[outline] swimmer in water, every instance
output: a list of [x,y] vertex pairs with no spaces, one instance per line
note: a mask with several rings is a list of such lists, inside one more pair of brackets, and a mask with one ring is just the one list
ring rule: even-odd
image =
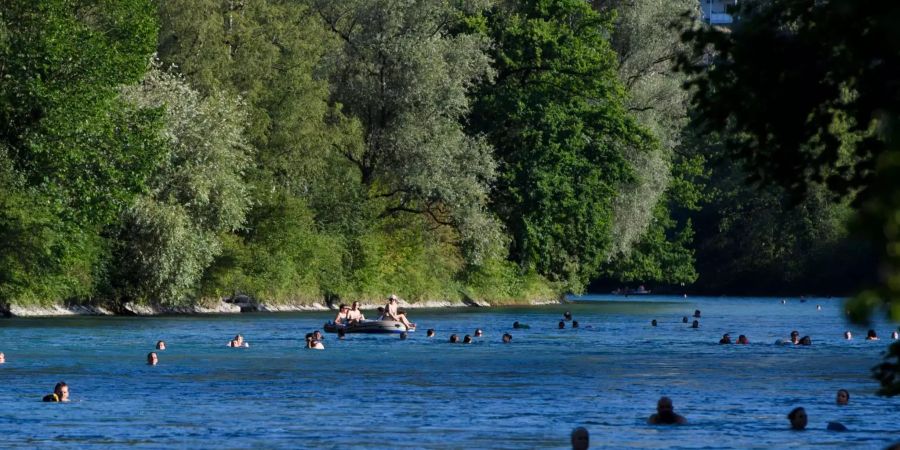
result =
[[465,335],[463,342],[465,344],[471,344],[473,341],[471,336],[469,335]]
[[528,329],[531,327],[528,325],[522,324],[517,321],[513,323],[513,328],[516,329]]
[[5,354],[2,352],[0,352],[0,364],[6,363],[5,362]]
[[512,335],[508,333],[504,333],[502,337],[502,342],[505,343],[511,343],[512,337]]
[[821,305],[817,305],[817,310],[821,310],[822,309]]
[[459,339],[457,335],[455,334],[451,334],[449,338],[449,342],[452,343],[458,343],[459,341]]
[[674,408],[672,400],[670,398],[663,396],[658,400],[657,407],[657,413],[652,415],[648,418],[647,423],[652,425],[669,424],[684,424],[688,421],[684,417],[674,412]]
[[838,389],[836,396],[836,405],[843,406],[848,404],[850,396],[849,392],[845,389]]
[[790,412],[787,416],[791,424],[791,428],[794,430],[800,431],[805,429],[807,425],[808,419],[805,409],[801,407],[797,407]]
[[900,339],[900,333],[897,332],[899,331],[893,331],[891,335],[891,339],[893,340],[897,340]]
[[805,336],[799,340],[799,345],[805,346],[809,346],[813,344],[812,343],[810,336]]
[[483,331],[479,328],[474,331],[474,336],[477,337],[482,337],[483,335]]
[[568,311],[567,310],[564,314],[564,320],[569,321],[573,320],[572,319],[572,313]]
[[699,310],[695,310],[693,316],[695,318],[700,318],[701,316],[701,311],[698,309]]
[[877,340],[879,339],[874,329],[869,329],[867,335],[866,340]]
[[850,340],[852,339],[852,335],[850,331],[848,330],[849,331],[845,331],[844,335],[844,339],[846,340]]
[[242,347],[249,347],[249,343],[245,342],[243,336],[239,334],[235,336],[235,337],[228,345],[229,347],[233,347],[237,348]]
[[560,329],[564,329],[565,327],[565,323],[564,321],[560,321],[558,325],[559,330]]
[[699,322],[698,320],[694,320],[692,323],[691,328],[697,329],[698,327],[699,329]]
[[324,339],[324,337],[320,330],[315,330],[313,333],[313,337],[315,341],[323,341]]
[[315,339],[315,333],[308,333],[305,335],[306,343],[305,348],[310,349],[324,350],[325,348],[323,344]]
[[746,345],[750,343],[749,342],[748,338],[744,335],[740,335],[737,341],[737,345],[738,344]]
[[572,450],[589,450],[589,435],[588,430],[583,427],[578,427],[573,430],[571,434],[571,438]]
[[579,326],[579,322],[576,320],[575,319],[572,323],[572,328],[578,328]]
[[729,334],[727,332],[726,335],[725,333],[721,339],[720,338],[719,344],[731,344],[732,342]]
[[61,381],[54,386],[54,392],[43,397],[43,402],[69,402],[69,390],[68,386],[65,382]]
[[790,342],[793,344],[799,344],[799,332],[795,330],[793,330],[790,334]]
[[689,320],[687,316],[684,316],[682,320],[682,323],[689,323]]
[[435,336],[435,330],[433,329],[428,329],[426,333],[426,337],[430,338]]
[[149,352],[147,356],[147,364],[153,366],[157,365],[158,363],[158,357],[157,353],[153,352]]
[[654,318],[651,322],[651,326],[656,327],[657,325],[657,320],[655,319]]
[[156,345],[156,350],[166,350],[166,345],[165,341],[161,340],[159,340]]

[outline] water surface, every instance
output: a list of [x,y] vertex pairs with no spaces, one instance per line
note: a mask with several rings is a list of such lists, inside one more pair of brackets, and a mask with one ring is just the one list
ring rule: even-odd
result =
[[[9,362],[0,366],[0,445],[5,448],[215,447],[240,448],[567,448],[570,429],[583,425],[591,431],[592,448],[879,448],[900,440],[900,399],[879,398],[869,371],[890,341],[891,324],[876,323],[882,341],[865,342],[865,329],[845,323],[839,299],[780,300],[769,298],[588,297],[585,302],[564,306],[411,311],[420,331],[404,342],[393,336],[349,335],[345,342],[327,334],[325,352],[301,349],[304,334],[320,327],[333,314],[313,313],[197,317],[24,319],[0,320],[0,347]],[[660,395],[669,395],[690,424],[682,427],[652,427],[644,424]],[[68,404],[44,404],[39,401],[60,379],[69,383],[73,401]],[[805,406],[811,419],[806,432],[789,432],[785,415],[795,406]],[[813,338],[812,347],[775,346],[794,329]],[[449,333],[471,334],[477,326],[486,332],[474,345],[447,344]],[[144,359],[159,338],[168,341],[158,367],[145,366]],[[748,335],[751,345],[717,346],[723,332]],[[581,329],[556,329],[564,310],[571,310]],[[696,309],[702,309],[701,328],[693,331],[680,321]],[[247,349],[229,349],[224,344],[238,332],[252,345]],[[833,400],[839,387],[851,391],[850,406],[837,407]],[[852,431],[844,433],[825,432],[827,421],[841,421]],[[513,344],[502,345],[500,336],[508,331],[514,335]],[[511,330],[515,320],[531,325],[529,330]],[[426,339],[424,330],[435,327],[438,338]],[[852,342],[841,339],[847,328],[855,333]]]

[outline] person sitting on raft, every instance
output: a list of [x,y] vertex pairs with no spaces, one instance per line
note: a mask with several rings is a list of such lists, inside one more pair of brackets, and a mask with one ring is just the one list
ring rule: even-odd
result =
[[339,310],[336,316],[333,321],[335,325],[347,325],[349,322],[349,308],[344,304],[339,304]]
[[385,308],[384,319],[399,321],[409,329],[415,326],[407,318],[405,312],[398,310],[398,297],[392,293]]
[[69,402],[69,391],[68,387],[66,383],[61,381],[54,386],[54,392],[43,397],[41,401],[48,402]]
[[360,304],[357,300],[352,303],[352,308],[348,311],[347,316],[348,324],[352,325],[365,320],[365,318],[360,308]]

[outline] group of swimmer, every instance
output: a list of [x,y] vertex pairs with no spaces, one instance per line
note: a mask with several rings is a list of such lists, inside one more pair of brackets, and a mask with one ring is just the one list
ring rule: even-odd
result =
[[[682,425],[688,422],[685,417],[675,412],[672,399],[664,395],[657,402],[656,412],[648,417],[647,424],[652,425]],[[796,407],[787,414],[791,429],[798,431],[805,430],[808,424],[808,417],[803,407]],[[589,431],[583,427],[577,427],[570,433],[572,450],[589,450]],[[837,390],[836,405],[845,406],[849,403],[850,395],[846,389]],[[825,430],[834,431],[848,431],[847,427],[839,422],[828,422]]]

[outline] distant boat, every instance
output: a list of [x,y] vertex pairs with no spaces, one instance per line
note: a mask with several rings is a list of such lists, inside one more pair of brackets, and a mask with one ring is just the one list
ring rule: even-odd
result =
[[652,290],[648,290],[642,285],[635,289],[627,288],[620,288],[610,292],[614,295],[646,295],[651,294]]

